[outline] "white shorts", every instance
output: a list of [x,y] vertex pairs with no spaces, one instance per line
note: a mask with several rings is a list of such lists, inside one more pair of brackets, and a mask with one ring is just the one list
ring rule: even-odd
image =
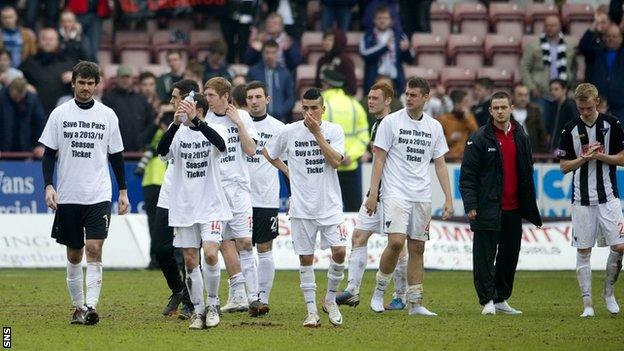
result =
[[412,240],[429,241],[429,226],[431,219],[431,203],[427,202],[414,202],[396,198],[385,198],[381,200],[383,211],[381,215],[384,234],[394,233],[407,234]]
[[606,203],[592,206],[584,206],[573,204],[571,213],[573,229],[572,242],[572,246],[581,249],[594,247],[597,240],[600,247],[624,244],[624,220],[620,203],[620,200],[616,198]]
[[197,223],[188,227],[174,227],[174,231],[173,246],[180,248],[200,248],[203,242],[213,242],[220,244],[222,237],[222,221],[213,221],[209,223]]
[[253,212],[251,202],[250,193],[242,187],[233,185],[229,186],[226,186],[226,198],[232,212],[233,218],[228,221],[224,221],[223,240],[231,240],[245,238],[252,238],[253,218]]
[[346,237],[347,235],[344,220],[337,223],[329,224],[325,223],[321,220],[295,218],[291,218],[291,230],[294,250],[297,255],[313,255],[315,250],[317,234],[319,231],[321,235],[320,248],[324,250],[330,247],[346,246],[347,242]]
[[380,221],[382,209],[381,203],[377,207],[377,212],[372,215],[372,216],[367,213],[367,210],[365,205],[368,197],[366,197],[359,210],[355,225],[355,229],[365,231],[369,231],[375,233],[382,233],[381,223]]

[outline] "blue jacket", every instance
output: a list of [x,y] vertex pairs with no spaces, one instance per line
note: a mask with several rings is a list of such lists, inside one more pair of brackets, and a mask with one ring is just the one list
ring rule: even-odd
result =
[[262,61],[249,69],[248,76],[248,81],[257,80],[263,82],[266,86],[268,91],[268,95],[271,96],[271,102],[268,107],[268,113],[274,117],[286,123],[290,122],[292,112],[295,102],[295,86],[293,77],[287,68],[279,64],[272,70],[272,80],[273,84],[269,83],[269,72]]
[[[361,39],[359,45],[359,49],[365,63],[364,82],[364,92],[368,92],[371,86],[373,85],[378,74],[377,72],[380,64],[382,55],[388,52],[388,47],[378,42],[373,30],[368,30]],[[404,91],[405,79],[403,67],[403,62],[409,63],[413,62],[415,58],[411,51],[412,50],[400,51],[400,42],[403,37],[407,38],[404,33],[394,30],[394,42],[396,55],[395,64],[397,71],[397,76],[394,80],[395,85],[395,89],[399,95]]]
[[594,84],[597,88],[601,96],[605,97],[609,106],[609,112],[617,117],[620,121],[624,121],[624,99],[622,99],[622,93],[624,90],[624,48],[620,48],[617,53],[611,71],[609,72],[605,58],[606,48],[597,39],[598,33],[587,30],[581,39],[578,48],[580,53],[584,54],[587,70],[589,77],[588,82]]
[[[303,57],[299,43],[293,38],[291,38],[292,42],[291,46],[286,50],[283,51],[284,63],[288,69],[293,71],[296,70],[297,66],[303,62]],[[262,62],[262,55],[261,51],[257,51],[252,47],[248,45],[246,52],[245,51],[244,63],[250,66],[252,66]]]
[[28,91],[22,103],[16,103],[11,100],[9,95],[8,88],[5,88],[0,91],[0,151],[30,151],[38,145],[38,139],[42,132],[46,120],[43,108],[36,95]]

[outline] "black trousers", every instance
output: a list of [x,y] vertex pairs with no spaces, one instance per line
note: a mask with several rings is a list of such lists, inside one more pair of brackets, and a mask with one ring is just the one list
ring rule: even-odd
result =
[[163,208],[157,207],[154,223],[155,228],[152,243],[155,248],[156,257],[164,276],[171,291],[175,293],[186,290],[186,287],[184,283],[185,273],[182,268],[182,277],[181,277],[178,263],[176,259],[176,251],[173,245],[173,228],[168,226],[168,210]]
[[156,248],[154,239],[156,226],[155,227],[156,210],[156,206],[158,201],[160,186],[156,185],[143,186],[144,202],[144,209],[148,218],[148,226],[151,240],[150,247],[150,260],[155,262],[156,258]]
[[359,167],[352,171],[339,171],[338,174],[343,203],[344,212],[358,212],[362,203],[362,178],[361,165],[357,165]]
[[497,303],[506,300],[511,296],[521,243],[522,227],[522,220],[518,210],[512,211],[502,211],[501,226],[501,231],[485,231],[475,230],[473,240],[473,261],[474,283],[480,304],[484,305],[491,300]]

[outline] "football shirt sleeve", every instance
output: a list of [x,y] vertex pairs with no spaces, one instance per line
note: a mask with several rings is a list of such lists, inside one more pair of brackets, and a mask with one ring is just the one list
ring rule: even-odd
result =
[[277,133],[269,140],[265,146],[268,154],[272,159],[276,159],[281,156],[287,152],[287,140],[288,128],[281,128],[281,130]]
[[567,126],[562,130],[561,134],[559,146],[556,152],[557,158],[561,159],[570,160],[576,159],[577,156],[573,144],[573,140],[571,132]]
[[59,150],[59,144],[58,139],[63,135],[59,135],[59,131],[57,123],[57,118],[55,113],[52,113],[49,118],[45,126],[39,141],[41,143],[47,147],[54,150]]

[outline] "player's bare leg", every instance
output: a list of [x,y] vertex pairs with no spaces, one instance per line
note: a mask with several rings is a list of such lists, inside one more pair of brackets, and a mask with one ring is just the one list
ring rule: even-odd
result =
[[402,249],[405,244],[406,236],[405,234],[397,233],[390,233],[388,236],[388,243],[381,256],[379,269],[376,276],[376,286],[371,301],[371,309],[375,312],[382,312],[385,310],[383,302],[384,296],[389,282],[395,269]]
[[393,300],[389,303],[385,305],[385,310],[401,310],[405,308],[406,304],[407,279],[407,275],[408,253],[407,244],[405,244],[400,254],[397,264],[393,273],[394,290],[393,296]]
[[102,284],[102,248],[104,240],[91,239],[86,241],[85,249],[87,261],[86,280],[86,301],[85,324],[92,325],[99,322],[99,316],[96,310],[96,306],[98,302]]
[[603,296],[605,300],[608,311],[613,314],[618,314],[620,309],[614,294],[614,286],[617,280],[622,267],[622,261],[624,249],[624,245],[620,244],[621,245],[614,245],[610,247],[610,252],[607,261]]
[[408,283],[407,294],[407,301],[409,308],[409,314],[413,315],[437,316],[438,315],[430,311],[423,306],[423,287],[422,285],[424,273],[424,258],[425,242],[420,240],[415,240],[408,237],[408,254],[407,279]]
[[261,315],[269,312],[269,299],[275,275],[275,267],[273,257],[272,248],[273,240],[263,243],[257,243],[256,247],[258,254],[258,292],[260,301],[263,303],[264,307],[259,311]]
[[220,280],[220,269],[218,257],[219,243],[206,241],[202,245],[205,259],[204,266],[202,270],[203,274],[204,285],[207,293],[207,297],[205,313],[205,325],[208,327],[214,327],[218,325],[220,321],[219,312],[219,301],[218,296]]
[[344,246],[331,247],[332,256],[328,272],[328,286],[326,295],[323,302],[323,310],[329,314],[329,319],[332,324],[336,326],[341,325],[343,321],[340,311],[336,302],[336,294],[339,286],[344,277],[344,263],[346,254],[346,250]]
[[577,249],[576,274],[580,289],[583,302],[584,310],[580,317],[594,317],[594,311],[591,292],[592,281],[592,274],[590,261],[591,255],[591,247],[586,249]]
[[352,237],[352,249],[349,256],[348,277],[348,285],[344,292],[337,295],[336,302],[340,305],[344,304],[349,306],[356,307],[360,301],[359,295],[362,279],[368,260],[367,244],[372,234],[372,231],[367,231],[355,228]]
[[235,242],[232,240],[226,240],[221,243],[220,251],[224,259],[225,266],[229,276],[228,299],[225,305],[221,309],[221,311],[226,313],[233,312],[244,312],[248,310],[248,303],[245,288],[245,278],[241,271],[238,251],[237,251]]
[[83,275],[82,262],[84,249],[75,249],[67,247],[67,261],[66,279],[68,288],[74,309],[71,320],[71,324],[85,324],[84,315],[86,309],[84,305]]
[[300,287],[302,291],[307,310],[307,315],[303,324],[304,327],[315,328],[320,326],[321,324],[316,305],[316,287],[314,269],[313,267],[314,255],[299,255],[300,265]]

